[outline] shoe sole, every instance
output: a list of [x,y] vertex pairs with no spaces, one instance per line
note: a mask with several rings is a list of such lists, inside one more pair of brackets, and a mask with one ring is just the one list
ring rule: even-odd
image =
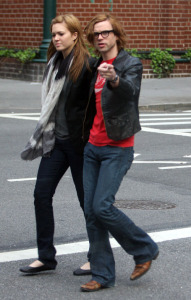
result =
[[20,269],[20,272],[24,273],[29,275],[38,274],[42,272],[52,271],[56,269],[57,268],[51,268],[47,269],[41,270],[34,271],[36,270],[27,271]]
[[77,273],[73,272],[73,275],[76,276],[85,276],[92,275],[92,273],[91,272]]
[[94,292],[98,291],[102,289],[102,287],[92,290],[91,289],[81,288],[81,291],[84,292]]

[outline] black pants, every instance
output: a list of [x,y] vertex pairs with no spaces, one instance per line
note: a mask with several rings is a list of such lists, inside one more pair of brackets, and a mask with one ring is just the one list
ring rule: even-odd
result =
[[57,186],[60,180],[68,168],[70,166],[72,176],[76,189],[81,208],[84,209],[84,202],[83,181],[82,177],[83,167],[83,156],[76,154],[69,140],[58,140],[57,138],[54,149],[50,157],[42,157],[37,176],[36,186],[35,187],[34,194],[35,202],[34,200],[35,208],[36,221],[37,237],[37,241],[39,260],[44,263],[54,266],[57,264],[55,257],[56,252],[55,248],[53,244],[54,226],[54,219],[52,201],[53,203],[53,196],[55,192]]

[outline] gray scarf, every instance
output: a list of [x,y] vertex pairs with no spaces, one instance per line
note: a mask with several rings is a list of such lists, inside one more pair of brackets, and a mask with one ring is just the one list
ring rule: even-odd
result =
[[68,71],[72,63],[73,59],[73,52],[65,59],[64,65],[63,62],[63,56],[61,56],[59,52],[55,52],[57,53],[52,57],[47,66],[44,75],[42,86],[42,92],[41,101],[42,107],[40,117],[34,132],[24,149],[21,153],[21,158],[24,160],[32,160],[40,156],[48,156],[54,147],[55,141],[55,133],[54,135],[55,124],[56,106],[58,102],[60,94],[65,82]]

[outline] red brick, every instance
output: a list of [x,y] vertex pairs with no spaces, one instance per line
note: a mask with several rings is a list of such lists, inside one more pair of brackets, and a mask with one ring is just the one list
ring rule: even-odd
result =
[[[161,0],[160,2],[157,0],[116,0],[113,4],[113,15],[116,15],[121,22],[128,36],[128,46],[145,49],[150,47],[170,46],[174,49],[191,48],[191,6],[190,1],[174,0]],[[4,46],[11,45],[12,48],[18,45],[19,48],[23,48],[27,45],[32,45],[37,48],[41,43],[43,32],[42,23],[43,25],[43,0],[10,0],[0,4],[0,33],[1,39],[0,46]],[[111,4],[108,0],[95,0],[94,4],[89,0],[57,0],[57,10],[58,14],[72,12],[80,19],[83,29],[86,24],[95,14],[103,12],[110,12]]]

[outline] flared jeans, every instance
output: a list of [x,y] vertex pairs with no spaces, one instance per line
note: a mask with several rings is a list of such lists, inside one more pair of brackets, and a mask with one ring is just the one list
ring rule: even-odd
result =
[[86,220],[87,231],[90,244],[90,262],[92,273],[92,280],[95,280],[104,286],[113,286],[115,282],[115,262],[109,240],[109,233],[114,237],[124,250],[134,258],[136,264],[143,263],[153,259],[158,252],[158,245],[152,240],[148,234],[134,224],[132,220],[121,211],[114,205],[115,197],[123,178],[131,166],[133,159],[134,152],[133,147],[118,147],[108,146],[98,147],[88,143],[85,148],[84,155],[83,183],[84,185],[84,208]]

